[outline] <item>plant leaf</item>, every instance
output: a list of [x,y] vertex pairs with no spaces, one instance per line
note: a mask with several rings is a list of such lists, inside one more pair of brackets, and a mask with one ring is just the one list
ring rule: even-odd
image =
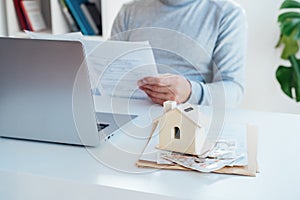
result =
[[297,102],[300,102],[300,60],[296,58],[296,55],[295,57],[296,63],[292,65],[293,69],[293,74],[295,91],[296,99]]
[[[284,36],[281,34],[280,37],[275,47],[278,48],[283,44],[283,38]],[[285,36],[285,37],[287,37]]]
[[296,28],[298,30],[296,35],[294,37],[295,40],[299,41],[300,39],[300,23],[299,23]]
[[276,72],[276,77],[281,86],[282,91],[291,98],[293,98],[292,91],[292,89],[294,86],[293,69],[291,67],[279,66]]
[[296,9],[300,9],[300,2],[295,0],[285,0],[281,5],[280,9],[294,9],[292,10],[285,10],[283,13],[279,15],[277,20],[280,24],[280,29],[281,31],[280,38],[276,46],[276,49],[282,45],[284,46],[281,57],[282,59],[290,61],[291,65],[290,67],[283,66],[279,66],[276,72],[276,77],[281,86],[282,91],[288,96],[293,99],[300,103],[300,60],[296,56],[299,50],[300,32],[300,12]]
[[278,17],[278,22],[282,23],[287,20],[292,19],[299,19],[300,17],[300,13],[296,12],[287,12],[280,14]]
[[283,2],[280,8],[280,9],[293,8],[300,8],[300,3],[297,1],[291,0],[287,0]]
[[280,44],[284,44],[284,48],[281,56],[282,59],[288,60],[288,58],[292,55],[296,54],[298,52],[299,48],[298,42],[292,38],[294,38],[294,36],[287,36],[283,35],[281,39]]
[[[281,23],[281,33],[285,35],[290,36],[293,32],[294,30],[298,30],[296,31],[299,32],[298,26],[300,25],[300,17],[299,19],[287,20]],[[295,34],[295,35],[299,35],[297,34],[299,33]]]

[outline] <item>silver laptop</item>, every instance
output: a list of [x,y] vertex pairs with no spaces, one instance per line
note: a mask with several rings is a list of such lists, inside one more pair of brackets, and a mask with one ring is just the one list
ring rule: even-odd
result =
[[110,138],[116,130],[137,116],[134,115],[127,115],[108,113],[95,113],[93,99],[88,74],[88,70],[82,45],[80,42],[72,41],[55,41],[9,38],[0,38],[0,136],[4,137],[42,141],[60,143],[91,146],[98,146],[101,140]]

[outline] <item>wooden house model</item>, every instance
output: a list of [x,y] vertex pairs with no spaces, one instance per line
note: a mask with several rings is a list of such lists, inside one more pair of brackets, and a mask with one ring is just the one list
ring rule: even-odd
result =
[[205,127],[207,123],[207,120],[203,114],[194,106],[188,103],[176,106],[176,102],[170,101],[164,102],[164,107],[165,113],[159,118],[155,121],[158,123],[159,139],[159,143],[158,147],[159,149],[172,151],[189,154],[196,155],[201,155],[209,150],[204,148],[204,144],[206,139],[206,132]]

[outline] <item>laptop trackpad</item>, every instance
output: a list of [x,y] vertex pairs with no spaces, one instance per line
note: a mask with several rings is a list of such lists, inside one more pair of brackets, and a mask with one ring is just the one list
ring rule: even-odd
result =
[[111,113],[97,112],[96,114],[97,120],[97,124],[104,124],[106,125],[101,127],[105,127],[101,130],[101,133],[105,139],[109,139],[112,133],[120,128],[124,125],[137,117],[137,115],[121,114]]

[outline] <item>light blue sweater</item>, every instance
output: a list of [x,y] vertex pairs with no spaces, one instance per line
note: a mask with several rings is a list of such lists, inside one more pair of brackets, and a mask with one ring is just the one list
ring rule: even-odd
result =
[[190,103],[231,107],[237,106],[243,96],[244,86],[244,78],[246,51],[246,30],[247,28],[245,16],[243,9],[231,1],[227,0],[135,0],[123,6],[115,20],[112,30],[112,39],[130,41],[143,41],[148,40],[153,48],[155,59],[158,65],[158,69],[160,73],[170,73],[183,75],[192,83],[192,94],[189,100]]

